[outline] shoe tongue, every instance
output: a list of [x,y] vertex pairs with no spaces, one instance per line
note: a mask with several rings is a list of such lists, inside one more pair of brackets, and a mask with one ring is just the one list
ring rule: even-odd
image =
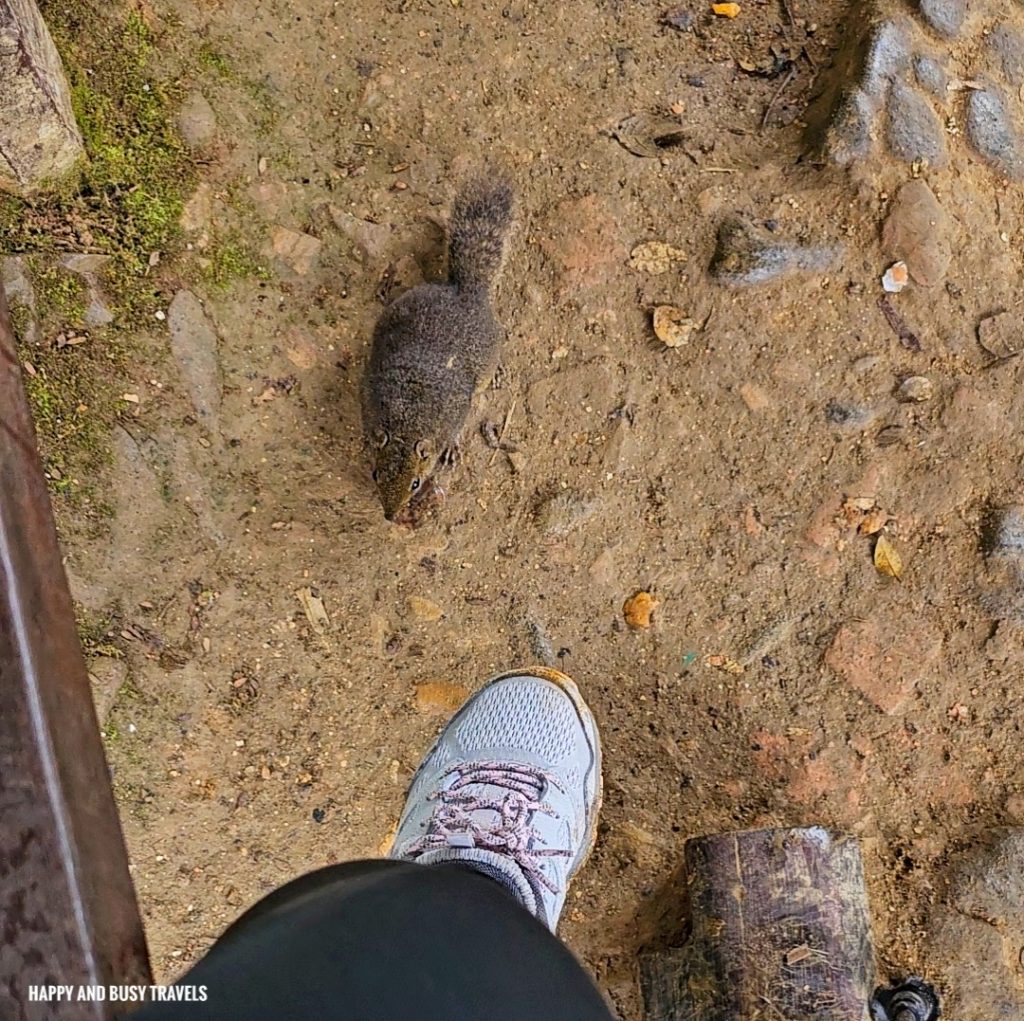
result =
[[502,815],[501,806],[510,795],[510,791],[503,786],[484,783],[474,783],[462,788],[458,793],[477,799],[480,805],[467,812],[476,824],[488,829],[502,826]]

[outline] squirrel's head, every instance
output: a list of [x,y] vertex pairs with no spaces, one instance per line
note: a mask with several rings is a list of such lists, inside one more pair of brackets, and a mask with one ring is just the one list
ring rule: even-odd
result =
[[427,482],[434,472],[438,458],[436,446],[432,441],[425,439],[410,443],[381,431],[373,438],[376,445],[374,462],[373,477],[385,516],[390,521],[394,520],[399,512],[426,490]]

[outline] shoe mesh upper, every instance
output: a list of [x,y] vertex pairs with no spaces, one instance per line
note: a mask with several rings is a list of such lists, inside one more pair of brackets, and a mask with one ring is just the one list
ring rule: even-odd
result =
[[[580,729],[573,705],[560,690],[547,684],[495,685],[481,692],[472,712],[465,715],[457,724],[457,739],[467,752],[496,746],[527,751],[550,763],[560,763],[571,756],[574,750],[573,739]],[[569,781],[579,782],[578,771]]]

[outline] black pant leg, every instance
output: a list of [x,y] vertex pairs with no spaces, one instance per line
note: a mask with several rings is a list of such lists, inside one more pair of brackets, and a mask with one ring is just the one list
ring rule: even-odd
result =
[[458,1021],[610,1021],[611,1015],[589,977],[565,946],[493,881],[460,868],[423,866],[391,861],[365,861],[335,866],[304,876],[269,895],[237,921],[179,983],[206,987],[206,1002],[148,1004],[132,1016],[141,1021]]

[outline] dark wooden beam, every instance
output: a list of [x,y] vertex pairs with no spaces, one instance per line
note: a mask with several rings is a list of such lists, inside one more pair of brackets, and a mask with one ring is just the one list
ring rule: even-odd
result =
[[866,1021],[875,981],[875,966],[861,856],[856,840],[815,828],[750,831],[692,839],[685,846],[686,919],[689,935],[684,945],[648,952],[640,958],[647,1021]]
[[0,1006],[4,1019],[94,1021],[115,1016],[110,1003],[42,1003],[29,1000],[30,985],[146,984],[151,981],[144,937],[87,676],[20,371],[6,300],[0,287]]

